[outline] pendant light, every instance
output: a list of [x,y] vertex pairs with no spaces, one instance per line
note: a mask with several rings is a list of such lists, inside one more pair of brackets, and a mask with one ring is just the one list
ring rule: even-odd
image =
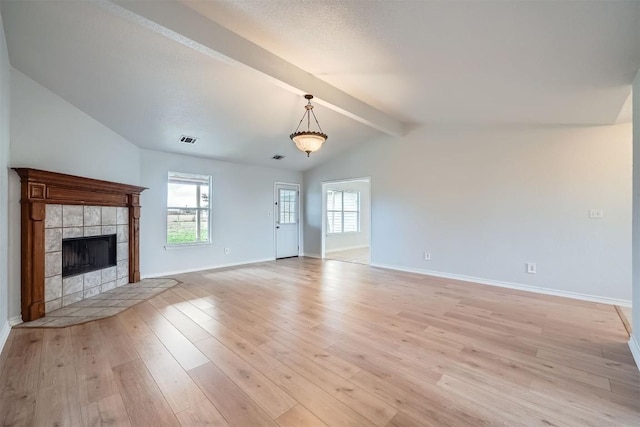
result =
[[[290,135],[291,140],[295,143],[298,149],[306,153],[309,158],[310,153],[314,152],[320,149],[323,143],[327,140],[328,136],[323,132],[313,111],[313,106],[311,103],[311,99],[313,99],[313,95],[309,94],[305,95],[305,97],[308,101],[307,105],[305,105],[305,111],[295,132]],[[312,114],[319,131],[320,132],[311,131],[310,126]],[[307,122],[307,130],[299,131],[300,128],[306,116]]]

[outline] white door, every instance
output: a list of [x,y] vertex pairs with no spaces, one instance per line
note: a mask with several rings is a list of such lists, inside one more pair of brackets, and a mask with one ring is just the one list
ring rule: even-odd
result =
[[276,213],[275,218],[276,254],[276,258],[283,258],[299,256],[299,186],[290,184],[275,184],[275,201]]

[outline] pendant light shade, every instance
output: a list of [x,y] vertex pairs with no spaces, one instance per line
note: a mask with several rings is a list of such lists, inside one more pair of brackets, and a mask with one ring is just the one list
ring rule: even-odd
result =
[[[313,95],[308,94],[304,96],[308,101],[307,105],[305,105],[305,111],[295,132],[290,135],[290,137],[298,149],[306,153],[309,158],[310,153],[314,152],[320,149],[323,143],[327,140],[328,136],[323,132],[313,111],[313,106],[311,103],[311,99],[313,99]],[[319,131],[320,132],[311,131],[310,127],[312,114]],[[307,130],[299,131],[301,125],[306,117],[307,121]]]

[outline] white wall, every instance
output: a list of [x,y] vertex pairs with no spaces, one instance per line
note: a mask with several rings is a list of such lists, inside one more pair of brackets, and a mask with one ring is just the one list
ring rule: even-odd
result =
[[[631,297],[631,124],[603,127],[421,127],[402,138],[386,137],[359,147],[341,157],[305,173],[305,253],[319,253],[321,242],[321,182],[353,176],[370,176],[372,185],[372,264],[466,277],[491,283],[500,282],[629,301]],[[604,219],[588,219],[588,209],[603,208]],[[525,273],[526,262],[537,262],[538,274]],[[424,251],[431,252],[432,261],[423,260]]]
[[8,191],[9,157],[10,135],[10,67],[2,19],[0,14],[0,352],[9,333],[8,294]]
[[354,248],[369,246],[370,218],[370,193],[368,181],[346,181],[348,182],[330,183],[325,186],[326,190],[349,191],[359,192],[361,197],[360,204],[360,231],[355,233],[335,234],[327,234],[325,241],[325,252],[339,251]]
[[633,249],[632,253],[633,259],[633,285],[632,330],[633,334],[630,342],[630,346],[634,355],[636,363],[640,369],[640,71],[636,76],[633,86]]
[[[125,139],[17,70],[11,68],[11,126],[10,163],[11,167],[28,167],[136,185],[140,185],[140,150]],[[9,171],[9,318],[20,316],[20,183],[16,172]]]
[[[144,278],[184,271],[203,269],[229,265],[274,259],[274,225],[273,221],[274,191],[274,182],[302,183],[301,173],[280,170],[143,150],[142,155],[142,185],[149,188],[142,193],[141,240],[141,273]],[[212,214],[212,244],[207,245],[165,249],[166,241],[166,221],[167,175],[169,171],[211,175],[213,182],[211,194]],[[224,248],[230,248],[230,254],[224,255]]]
[[[11,122],[10,167],[28,167],[149,187],[142,195],[141,240],[141,274],[147,277],[175,271],[193,270],[274,258],[273,216],[268,216],[267,212],[273,212],[273,181],[301,183],[302,177],[300,173],[216,161],[191,157],[141,150],[97,121],[15,69],[11,69]],[[166,178],[168,170],[213,174],[213,245],[165,251]],[[9,308],[9,318],[20,317],[20,183],[16,173],[9,170]],[[224,246],[231,249],[230,255],[223,255]]]
[[12,100],[11,163],[13,168],[22,166],[136,185],[140,182],[140,149],[105,126],[17,70],[11,69],[12,93],[15,95]]

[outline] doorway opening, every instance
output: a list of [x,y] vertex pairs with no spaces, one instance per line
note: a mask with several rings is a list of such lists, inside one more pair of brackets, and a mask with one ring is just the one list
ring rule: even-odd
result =
[[300,240],[300,217],[299,213],[300,201],[300,184],[281,183],[276,182],[274,186],[274,227],[275,249],[275,258],[278,259],[295,257],[299,256]]
[[322,258],[370,265],[371,219],[371,190],[369,177],[322,182]]

